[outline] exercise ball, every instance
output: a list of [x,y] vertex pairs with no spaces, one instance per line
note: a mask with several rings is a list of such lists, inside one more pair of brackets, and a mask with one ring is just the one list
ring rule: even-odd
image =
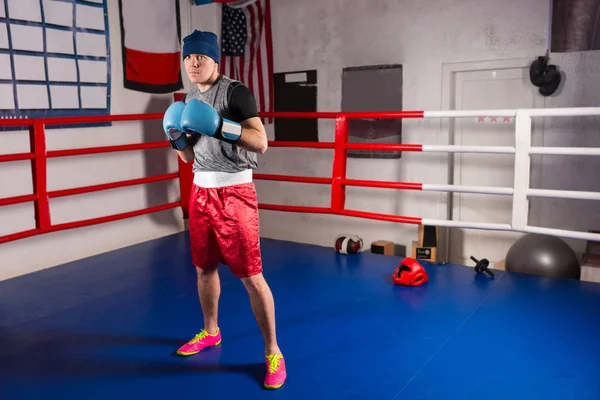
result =
[[507,254],[505,262],[505,267],[506,271],[523,273],[553,277],[580,279],[580,266],[579,261],[575,253],[569,245],[563,240],[555,236],[536,234],[526,234],[512,245]]

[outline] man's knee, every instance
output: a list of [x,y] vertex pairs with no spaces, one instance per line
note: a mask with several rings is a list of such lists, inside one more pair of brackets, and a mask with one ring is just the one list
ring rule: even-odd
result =
[[212,276],[217,273],[218,268],[218,264],[213,265],[215,266],[207,267],[202,267],[204,268],[196,267],[196,269],[198,279],[205,279]]
[[245,287],[249,290],[253,290],[257,291],[258,290],[262,287],[266,285],[266,280],[265,282],[264,276],[262,272],[258,272],[249,276],[242,277],[241,279]]

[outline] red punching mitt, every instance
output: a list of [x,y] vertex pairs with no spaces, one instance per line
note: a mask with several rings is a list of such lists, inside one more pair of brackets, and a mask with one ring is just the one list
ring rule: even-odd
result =
[[428,282],[428,276],[425,270],[418,261],[409,257],[405,257],[395,270],[392,276],[393,281],[396,285],[411,286],[419,286],[427,282]]

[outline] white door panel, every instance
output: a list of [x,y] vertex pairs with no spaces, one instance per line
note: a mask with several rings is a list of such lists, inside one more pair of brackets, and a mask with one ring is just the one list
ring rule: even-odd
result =
[[[524,68],[509,68],[505,69],[456,72],[454,76],[454,102],[456,110],[534,108],[539,102],[538,95],[529,81],[528,69]],[[454,157],[454,181],[455,185],[514,187],[514,155],[492,154],[457,153]],[[518,233],[455,228],[450,231],[450,262],[471,265],[470,255],[479,259],[486,258],[492,263],[504,259],[509,248],[522,234]],[[514,118],[460,118],[455,120],[455,144],[471,146],[515,146]],[[455,193],[453,204],[453,219],[472,222],[481,222],[510,224],[512,212],[512,196]]]

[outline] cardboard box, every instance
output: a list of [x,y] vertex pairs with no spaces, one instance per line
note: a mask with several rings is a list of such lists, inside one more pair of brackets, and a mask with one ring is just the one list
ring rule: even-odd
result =
[[412,258],[416,259],[420,259],[432,262],[437,262],[437,247],[427,247],[419,245],[418,241],[412,241]]
[[371,247],[371,253],[389,255],[394,255],[394,243],[390,241],[380,240],[378,241],[372,242]]

